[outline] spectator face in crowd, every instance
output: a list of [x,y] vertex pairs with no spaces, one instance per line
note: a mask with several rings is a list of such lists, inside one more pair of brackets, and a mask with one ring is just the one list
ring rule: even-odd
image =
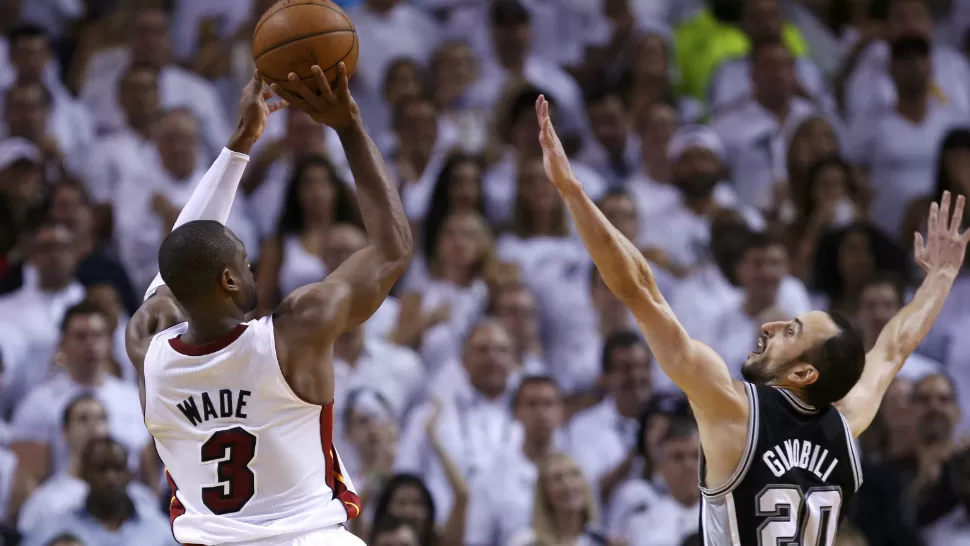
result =
[[392,108],[405,100],[421,97],[424,91],[423,77],[420,66],[413,60],[406,58],[400,58],[392,61],[386,69],[383,90],[385,102]]
[[628,194],[619,191],[609,193],[600,200],[599,207],[603,214],[618,231],[633,242],[638,241],[639,219],[635,204]]
[[839,158],[832,157],[823,160],[809,169],[805,189],[797,202],[801,203],[800,210],[806,221],[816,220],[826,227],[843,227],[857,218],[856,208],[853,198],[856,191],[851,167]]
[[427,161],[434,149],[438,136],[437,108],[431,100],[423,97],[404,98],[396,110],[397,118],[393,124],[398,137],[401,155],[411,161],[418,162]]
[[100,284],[93,284],[86,287],[86,294],[85,301],[95,307],[103,313],[108,323],[108,331],[114,332],[126,313],[121,297],[117,289],[111,284],[102,283]]
[[494,313],[496,317],[513,339],[515,353],[520,359],[531,352],[539,352],[539,322],[536,299],[529,289],[523,285],[516,286],[499,290],[494,299]]
[[434,275],[461,284],[466,284],[479,276],[488,259],[492,246],[491,237],[484,219],[478,213],[453,213],[446,218],[439,233],[428,242],[431,252],[428,256],[428,263]]
[[145,131],[149,129],[160,113],[160,102],[158,86],[158,70],[148,65],[133,65],[126,70],[119,81],[119,104],[124,112],[129,126],[137,131]]
[[539,236],[564,236],[568,234],[566,215],[563,203],[555,188],[546,177],[541,158],[528,157],[523,160],[518,170],[516,197],[513,209],[513,230],[517,236],[524,238]]
[[963,128],[955,128],[948,133],[941,142],[937,175],[937,188],[934,195],[942,196],[943,192],[947,190],[959,195],[970,195],[970,130]]
[[507,387],[509,375],[517,365],[511,338],[503,326],[497,321],[486,321],[476,326],[470,333],[465,345],[463,356],[463,364],[473,387],[487,397],[493,399],[504,393]]
[[699,491],[697,487],[697,481],[699,462],[699,438],[696,426],[691,419],[680,418],[673,421],[659,443],[657,451],[657,468],[670,495],[681,505],[689,507],[697,503],[699,499]]
[[695,144],[684,149],[673,162],[673,182],[686,199],[693,201],[705,201],[710,199],[716,185],[724,176],[724,166],[714,151],[707,147]]
[[[534,105],[540,92],[535,89],[524,89],[508,105],[507,115],[504,119],[504,131],[500,131],[504,142],[512,147],[520,158],[529,157],[542,157],[542,151],[539,141],[539,131],[538,120]],[[550,115],[554,123],[556,119],[556,106],[550,98]]]
[[88,196],[83,186],[73,181],[66,181],[58,184],[52,188],[50,193],[49,218],[54,222],[62,224],[70,228],[77,236],[90,229],[90,208]]
[[[781,40],[754,45],[752,53],[752,70],[751,74],[754,94],[758,101],[769,110],[774,110],[786,107],[794,94],[797,80],[795,75],[794,58]],[[758,0],[762,1],[774,1],[772,0]]]
[[779,40],[782,35],[782,17],[781,10],[778,0],[745,0],[741,24],[742,28],[753,42],[758,42],[768,40]]
[[588,99],[586,104],[587,114],[589,118],[593,135],[612,158],[623,158],[625,151],[630,129],[628,111],[619,93],[608,92]]
[[871,348],[879,334],[892,317],[898,312],[901,307],[903,299],[902,285],[895,279],[888,277],[875,277],[864,285],[859,298],[858,322],[867,348]]
[[393,411],[385,400],[375,391],[363,389],[348,397],[347,421],[346,434],[363,464],[370,469],[383,464],[389,467],[394,458],[397,429]]
[[758,313],[774,305],[776,301],[780,285],[788,272],[788,260],[787,251],[784,245],[780,240],[761,234],[751,234],[745,249],[737,266],[737,277],[745,293],[745,306],[748,312]]
[[105,368],[110,355],[111,342],[108,321],[104,315],[98,308],[83,303],[68,310],[63,322],[60,349],[63,356],[63,364],[73,379],[83,384],[92,384]]
[[421,546],[425,546],[433,544],[435,533],[435,508],[431,494],[420,478],[414,475],[406,474],[398,474],[390,478],[377,500],[374,518],[375,522],[381,522],[383,518],[390,516],[410,524],[412,528],[418,531]]
[[616,406],[621,415],[636,419],[649,402],[653,393],[652,386],[652,357],[646,344],[638,334],[627,330],[622,330],[610,335],[604,342],[603,357],[603,366],[606,388],[615,401]]
[[914,386],[912,382],[902,378],[897,377],[891,384],[880,407],[881,420],[885,424],[886,440],[884,456],[891,460],[901,455],[910,454],[916,445],[916,418],[912,410]]
[[[648,32],[640,37],[637,44],[637,54],[634,64],[634,80],[639,83],[646,82],[656,82],[666,85],[669,79],[670,59],[669,45],[663,35]],[[663,97],[654,97],[659,100]],[[645,105],[649,107],[653,103]]]
[[477,64],[473,49],[464,41],[446,41],[439,48],[433,57],[431,65],[431,74],[434,98],[441,108],[447,109],[455,104],[466,92],[474,82],[477,75]]
[[924,446],[930,446],[946,444],[952,440],[954,429],[960,418],[960,409],[956,402],[955,392],[951,380],[942,374],[933,374],[922,379],[914,387],[912,397],[912,408],[916,422],[920,443]]
[[482,207],[482,195],[481,180],[483,172],[483,167],[480,159],[470,156],[456,156],[448,162],[443,170],[439,184],[444,184],[445,196],[448,210],[458,212],[479,212]]
[[890,43],[891,58],[889,71],[895,85],[899,101],[924,101],[930,85],[931,70],[929,41],[925,38],[917,37],[901,37]]
[[35,232],[30,242],[28,252],[28,262],[35,267],[38,275],[40,289],[47,291],[59,291],[67,287],[72,280],[76,271],[77,261],[76,252],[74,248],[75,239],[69,229],[61,224],[44,224]]
[[556,525],[561,521],[580,521],[583,525],[596,519],[594,500],[589,486],[578,464],[568,455],[561,453],[555,453],[546,457],[539,466],[539,476],[537,482],[533,513],[533,529],[540,543],[559,543],[555,540],[562,533],[571,531],[578,533],[583,529],[565,530]]
[[351,191],[343,182],[330,162],[322,156],[306,156],[294,169],[287,186],[278,228],[279,234],[296,235],[321,234],[335,223],[340,222],[355,224],[359,223],[358,208]]
[[186,110],[180,109],[171,111],[163,115],[159,123],[157,139],[157,145],[162,165],[169,174],[177,180],[184,180],[194,173],[198,164],[199,127],[196,119],[193,114]]
[[285,146],[297,160],[312,155],[326,153],[325,134],[319,125],[306,113],[296,109],[287,109],[286,113],[287,125],[285,140]]
[[33,145],[21,139],[10,139],[0,143],[0,147],[8,147],[0,154],[9,153],[13,155],[8,164],[0,169],[0,194],[9,199],[9,204],[13,211],[19,211],[32,208],[40,205],[45,197],[44,172],[40,160],[41,154]]
[[130,480],[130,474],[127,464],[127,454],[123,446],[110,438],[94,438],[85,448],[81,463],[81,477],[90,486],[86,504],[91,512],[98,515],[118,513],[120,507],[127,503],[127,486]]
[[134,13],[128,44],[131,52],[133,64],[143,64],[160,69],[169,63],[172,57],[172,47],[170,35],[170,23],[168,15],[162,9],[150,8],[141,8]]
[[5,119],[9,135],[24,138],[35,143],[41,142],[46,134],[47,130],[47,122],[50,106],[50,96],[47,90],[39,83],[18,83],[9,88],[6,99],[5,110]]
[[14,32],[10,38],[10,60],[17,72],[18,81],[32,83],[43,83],[44,70],[51,58],[51,45],[50,40],[43,28],[31,26],[20,27],[20,32]]
[[515,400],[513,411],[515,419],[523,425],[525,437],[524,444],[527,449],[536,449],[531,455],[536,455],[552,446],[554,433],[565,423],[565,409],[562,395],[558,387],[552,379],[547,377],[526,377],[520,385]]
[[823,160],[838,154],[839,150],[839,144],[835,133],[829,122],[821,118],[809,118],[800,124],[793,134],[787,150],[787,170],[789,178],[789,191],[797,200],[803,195],[811,168]]
[[527,9],[517,0],[500,0],[493,3],[491,8],[492,42],[496,56],[500,64],[506,68],[518,70],[528,54],[531,44],[531,16]]
[[657,103],[638,110],[637,127],[641,142],[641,156],[645,164],[645,168],[652,178],[658,182],[665,183],[670,181],[669,164],[666,154],[667,147],[672,136],[677,130],[679,123],[677,111],[671,106],[665,103]]
[[66,442],[72,456],[80,457],[85,447],[93,438],[106,438],[108,434],[108,425],[104,405],[94,397],[85,395],[77,398],[68,405],[64,412],[64,418],[63,425]]

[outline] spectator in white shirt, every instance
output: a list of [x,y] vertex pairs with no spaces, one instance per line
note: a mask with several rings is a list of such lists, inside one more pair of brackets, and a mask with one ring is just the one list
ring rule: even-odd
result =
[[793,56],[782,41],[778,39],[755,43],[750,54],[751,67],[752,97],[740,101],[716,115],[711,126],[720,136],[726,151],[726,158],[737,193],[741,203],[762,209],[774,207],[775,186],[785,179],[785,154],[789,138],[804,120],[819,113],[819,107],[809,100],[797,96]]
[[468,546],[507,545],[514,533],[529,526],[538,474],[537,464],[553,453],[566,449],[563,439],[557,434],[565,421],[565,410],[562,395],[554,380],[547,376],[526,376],[518,387],[512,401],[512,410],[516,420],[522,425],[523,435],[522,442],[500,456],[492,468],[478,477],[472,487],[465,541]]
[[924,538],[927,546],[948,546],[958,544],[965,540],[970,534],[970,446],[965,445],[950,460],[949,476],[950,486],[954,494],[956,503],[953,509],[924,529]]
[[22,359],[12,363],[6,374],[2,405],[5,412],[11,412],[33,388],[47,380],[50,375],[59,337],[58,327],[61,323],[67,309],[84,299],[84,289],[74,278],[77,262],[74,237],[67,227],[59,224],[46,223],[38,227],[30,237],[26,246],[28,270],[36,276],[34,281],[28,279],[20,289],[0,298],[0,317],[16,319],[2,335],[18,335],[26,347],[26,353]]
[[443,43],[434,54],[430,67],[431,91],[439,109],[439,118],[442,124],[451,127],[451,131],[457,135],[458,144],[462,150],[471,153],[481,152],[487,144],[489,125],[489,112],[468,107],[468,92],[477,77],[479,67],[473,51],[467,42],[462,40],[451,40]]
[[53,103],[53,96],[42,84],[17,81],[7,89],[4,99],[4,135],[8,138],[12,137],[24,139],[34,145],[40,151],[46,179],[50,181],[57,180],[61,175],[67,158],[71,151],[63,147],[57,137],[50,132],[50,116]]
[[890,68],[897,96],[894,106],[870,114],[855,121],[850,133],[850,158],[859,166],[868,170],[869,177],[873,182],[875,193],[869,212],[874,224],[895,240],[900,237],[900,229],[909,203],[914,199],[931,193],[933,189],[937,155],[943,136],[952,126],[966,122],[967,115],[954,109],[950,102],[935,97],[931,92],[929,54],[930,46],[926,39],[917,37],[898,38],[890,44],[891,63]]
[[[17,527],[20,532],[26,535],[37,531],[41,525],[52,520],[61,513],[81,507],[88,492],[88,486],[81,476],[81,456],[89,441],[94,438],[104,438],[108,436],[108,422],[104,407],[100,401],[91,394],[81,394],[69,402],[64,409],[62,421],[63,432],[69,452],[67,465],[63,471],[53,475],[36,488],[23,505],[18,516]],[[128,491],[132,498],[146,509],[157,509],[158,503],[154,493],[146,485],[133,482],[128,484]]]
[[[905,301],[905,287],[898,277],[888,273],[884,274],[876,273],[862,285],[857,316],[857,320],[867,350],[871,349],[880,333],[889,321],[899,310]],[[924,356],[914,353],[909,356],[897,374],[898,377],[912,381],[917,381],[930,374],[939,373],[942,369],[941,364]]]
[[[805,194],[809,172],[821,161],[839,155],[840,147],[839,137],[831,123],[822,117],[809,117],[801,122],[790,136],[785,154],[788,200],[796,201]],[[781,216],[790,218],[795,215],[795,210],[786,210],[786,206],[782,205]],[[795,206],[792,202],[791,207]]]
[[724,360],[732,375],[739,379],[741,366],[753,350],[762,324],[772,320],[787,320],[792,317],[778,307],[781,283],[788,273],[788,255],[786,247],[780,238],[764,233],[750,233],[735,268],[736,275],[743,292],[743,298],[722,311],[711,321],[713,338],[707,341]]
[[94,123],[86,107],[73,97],[57,77],[55,68],[52,61],[52,46],[50,38],[44,29],[34,26],[26,25],[12,29],[8,35],[11,63],[16,72],[16,81],[25,84],[39,84],[49,91],[51,98],[50,111],[47,122],[47,130],[57,142],[59,150],[69,159],[84,152],[94,139]]
[[347,453],[348,472],[354,476],[362,502],[375,500],[392,474],[394,460],[396,455],[399,419],[394,409],[387,400],[378,390],[367,387],[359,387],[347,393],[343,415],[343,438],[350,449],[346,450],[341,446],[341,453]]
[[651,373],[652,357],[647,346],[639,334],[629,330],[623,330],[610,335],[604,342],[602,366],[604,389],[607,393],[602,402],[577,414],[572,418],[569,428],[569,438],[578,462],[593,485],[593,489],[604,502],[611,496],[615,488],[629,476],[638,462],[637,452],[639,425],[638,419],[651,400],[652,392]]
[[[485,168],[484,160],[479,156],[471,155],[456,152],[449,155],[440,171],[428,198],[426,209],[422,214],[420,220],[420,232],[424,241],[439,232],[445,219],[453,212],[472,212],[480,215],[484,215],[484,197],[482,185],[482,178]],[[423,250],[415,262],[419,263],[423,255]]]
[[613,532],[627,540],[630,546],[660,546],[677,545],[698,530],[700,493],[696,483],[699,465],[700,442],[696,426],[692,418],[681,417],[672,421],[659,441],[656,451],[657,460],[653,462],[664,485],[664,493],[658,495],[653,501],[632,508],[619,529]]
[[640,166],[640,143],[631,130],[630,111],[619,92],[611,91],[606,86],[590,91],[585,98],[586,111],[589,117],[591,129],[594,138],[585,143],[585,148],[580,156],[581,160],[594,169],[611,185],[616,186],[631,176]]
[[[509,378],[515,366],[512,340],[501,324],[493,320],[484,320],[476,325],[469,333],[462,360],[465,373],[453,387],[453,394],[444,398],[440,419],[434,419],[434,432],[447,456],[457,464],[464,480],[471,482],[479,475],[491,468],[497,456],[507,450],[515,440],[516,428],[509,410],[507,393]],[[426,480],[438,510],[438,522],[443,524],[453,506],[453,493],[446,467],[435,452],[428,436],[427,426],[435,412],[434,402],[430,402],[414,409],[410,414],[402,436],[395,468],[399,471],[420,473]]]
[[490,313],[502,323],[513,339],[514,350],[520,367],[517,374],[526,376],[544,373],[546,366],[543,360],[542,349],[539,338],[539,323],[536,298],[524,284],[513,284],[490,292]]
[[[404,521],[416,531],[421,546],[435,545],[439,544],[439,536],[436,527],[438,515],[435,503],[429,490],[420,476],[413,474],[402,474],[398,473],[389,479],[375,502],[374,517],[374,530],[381,528],[388,519],[393,518]],[[367,532],[357,532],[357,536],[368,536]],[[350,523],[355,524],[362,518],[357,518]]]
[[519,164],[515,198],[509,230],[497,240],[496,253],[503,260],[517,263],[526,282],[534,284],[533,275],[549,267],[556,267],[562,260],[571,257],[570,249],[578,243],[571,235],[565,206],[546,177],[541,158],[527,158]]
[[66,407],[78,394],[91,393],[105,406],[108,418],[108,430],[128,448],[134,462],[149,438],[142,416],[137,387],[107,374],[106,361],[110,356],[110,335],[106,319],[99,309],[83,302],[68,310],[62,322],[62,336],[60,346],[64,371],[33,390],[18,408],[12,423],[13,432],[12,447],[26,461],[24,471],[38,479],[67,468],[70,459],[61,421]]
[[639,155],[641,162],[637,172],[624,182],[624,187],[636,204],[640,224],[638,228],[636,240],[655,222],[654,218],[659,215],[663,215],[668,208],[678,203],[680,195],[672,180],[672,162],[668,159],[667,150],[668,143],[679,126],[677,113],[672,106],[662,102],[643,108],[637,115],[637,126],[641,144]]
[[409,219],[413,221],[421,221],[427,212],[434,187],[442,170],[446,163],[453,141],[453,136],[444,134],[439,125],[437,108],[433,101],[426,96],[404,98],[394,109],[392,127],[397,136],[396,148],[391,152],[391,167],[401,188],[402,201]]
[[619,546],[617,542],[609,541],[596,528],[599,522],[594,493],[581,468],[570,456],[562,453],[554,453],[545,457],[540,463],[533,504],[531,524],[515,534],[505,546],[517,546],[565,544],[580,546],[602,545]]
[[159,94],[159,71],[152,66],[143,64],[131,64],[120,76],[118,82],[118,98],[126,123],[114,131],[99,137],[83,157],[75,157],[73,170],[84,182],[93,199],[99,203],[108,203],[122,181],[131,179],[127,174],[155,160],[155,146],[152,140],[152,130],[161,113]]
[[388,118],[379,126],[374,122],[370,122],[374,132],[378,135],[375,142],[380,150],[386,153],[391,152],[398,143],[398,137],[395,133],[392,121],[395,112],[407,101],[426,97],[426,77],[423,66],[413,59],[406,57],[398,57],[391,61],[388,65],[380,87],[384,108],[388,110]]
[[91,112],[100,131],[110,131],[123,127],[125,122],[118,100],[119,78],[128,66],[145,64],[159,70],[158,84],[161,102],[164,108],[183,107],[190,109],[201,122],[202,140],[209,155],[214,156],[221,150],[231,130],[217,92],[210,82],[172,62],[172,48],[169,17],[164,10],[145,5],[134,10],[127,43],[124,47],[103,50],[95,54],[87,64],[80,96]]
[[341,178],[332,164],[324,156],[308,156],[296,166],[286,188],[278,227],[270,237],[263,239],[259,255],[257,297],[261,314],[269,314],[283,298],[301,286],[322,280],[328,270],[322,260],[324,241],[332,227],[340,222],[360,226],[359,209],[353,192]]

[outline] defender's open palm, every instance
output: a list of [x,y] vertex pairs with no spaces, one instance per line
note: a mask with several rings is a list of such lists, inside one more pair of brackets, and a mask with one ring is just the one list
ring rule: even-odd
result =
[[293,72],[288,75],[289,82],[296,89],[297,93],[284,89],[276,83],[272,84],[272,90],[293,107],[305,111],[316,121],[338,130],[350,126],[359,116],[359,109],[349,90],[349,79],[345,65],[341,62],[337,67],[338,74],[336,84],[336,90],[332,88],[320,66],[315,65],[311,67],[315,82],[320,91],[319,95],[312,90]]
[[543,162],[545,173],[549,179],[560,191],[577,187],[578,183],[574,177],[567,157],[552,124],[549,112],[549,103],[542,94],[536,101],[536,109],[540,132],[540,142],[543,152]]
[[961,195],[957,197],[955,208],[951,218],[950,211],[951,195],[948,190],[943,196],[939,205],[935,202],[931,204],[927,225],[927,235],[925,243],[921,233],[916,232],[914,246],[916,263],[927,273],[938,271],[949,271],[955,273],[960,269],[963,263],[967,244],[970,239],[970,229],[960,234],[960,224],[963,218],[965,203],[965,198]]
[[244,89],[241,96],[239,107],[239,118],[237,124],[237,132],[255,141],[262,135],[270,114],[287,106],[286,102],[266,103],[272,96],[272,92],[268,89],[261,75],[257,71]]

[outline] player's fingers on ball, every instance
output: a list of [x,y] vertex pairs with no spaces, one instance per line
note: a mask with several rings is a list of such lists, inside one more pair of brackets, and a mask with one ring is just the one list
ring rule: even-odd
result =
[[280,101],[273,103],[268,104],[269,109],[271,114],[288,107],[289,103],[284,100],[280,100]]
[[289,73],[288,78],[290,83],[294,88],[298,95],[308,104],[312,104],[315,99],[315,93],[294,73]]
[[338,84],[338,90],[341,95],[345,95],[349,94],[349,79],[346,66],[344,62],[339,62],[337,66],[338,78],[337,80]]
[[326,77],[324,71],[317,65],[312,65],[311,70],[320,90],[320,94],[327,100],[330,101],[334,100],[333,92],[329,82]]

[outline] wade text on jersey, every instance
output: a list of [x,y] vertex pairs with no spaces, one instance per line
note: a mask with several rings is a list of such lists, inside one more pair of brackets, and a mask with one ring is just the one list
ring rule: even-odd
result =
[[196,426],[200,423],[219,418],[246,418],[245,408],[247,403],[247,399],[252,393],[247,390],[240,390],[222,389],[211,395],[207,392],[203,392],[198,396],[201,401],[201,413],[194,394],[176,405],[181,412],[192,425]]
[[839,461],[834,456],[829,459],[829,450],[806,440],[790,439],[765,451],[761,457],[774,476],[779,478],[787,472],[794,468],[799,468],[809,471],[821,480],[826,481],[836,467]]

